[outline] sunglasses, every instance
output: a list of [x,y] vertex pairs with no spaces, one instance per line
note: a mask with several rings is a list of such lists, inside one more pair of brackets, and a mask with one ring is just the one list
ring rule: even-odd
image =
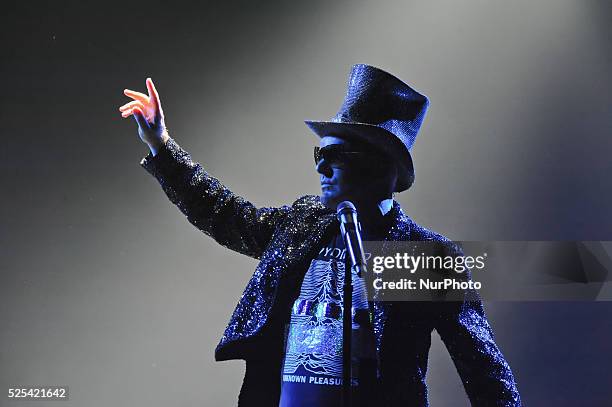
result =
[[367,156],[372,154],[364,151],[355,151],[346,149],[343,145],[331,145],[322,148],[320,147],[314,147],[314,157],[315,165],[319,165],[320,161],[323,160],[329,165],[334,164],[345,164],[348,162],[356,162],[358,158]]

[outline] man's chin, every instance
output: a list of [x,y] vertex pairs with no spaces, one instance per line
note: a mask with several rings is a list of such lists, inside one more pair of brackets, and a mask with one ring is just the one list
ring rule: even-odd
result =
[[320,195],[320,202],[327,208],[335,211],[339,202],[337,198],[333,196],[328,195],[324,193]]

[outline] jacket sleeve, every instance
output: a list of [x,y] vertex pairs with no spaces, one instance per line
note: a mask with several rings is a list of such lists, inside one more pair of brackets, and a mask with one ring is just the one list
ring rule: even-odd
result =
[[284,218],[291,209],[287,206],[276,208],[263,207],[259,208],[232,192],[216,179],[208,174],[199,163],[192,161],[190,154],[180,147],[171,137],[154,157],[150,152],[139,164],[155,177],[171,202],[176,205],[187,218],[189,222],[221,244],[237,252],[259,259],[270,241],[275,228]]
[[[514,377],[508,364],[494,340],[494,335],[492,329],[487,320],[481,300],[477,292],[472,289],[465,292],[463,301],[450,301],[437,304],[438,313],[435,327],[448,350],[462,381],[467,394],[473,406],[522,406],[521,401]],[[463,255],[463,251],[456,244],[452,243],[447,246],[447,254],[456,255]],[[469,271],[465,278],[470,279]]]

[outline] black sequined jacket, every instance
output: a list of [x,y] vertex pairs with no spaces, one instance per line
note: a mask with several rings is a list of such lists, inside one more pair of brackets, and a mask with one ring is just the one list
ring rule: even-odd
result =
[[[260,260],[258,265],[243,293],[215,352],[216,360],[243,359],[247,361],[247,375],[260,376],[253,368],[264,361],[280,377],[284,329],[289,317],[292,302],[299,293],[301,280],[312,257],[331,234],[336,233],[339,226],[334,213],[321,204],[318,196],[302,196],[290,206],[259,208],[232,192],[205,171],[172,138],[155,156],[150,153],[139,163],[158,180],[171,202],[176,205],[192,224],[224,246]],[[373,302],[373,320],[380,375],[376,399],[371,405],[392,406],[427,406],[426,371],[431,332],[436,329],[450,354],[473,406],[521,406],[520,397],[510,368],[496,344],[480,300],[477,295],[462,302],[436,304],[429,302]],[[403,213],[398,203],[394,201],[387,240],[435,240],[451,251],[457,248],[443,236],[418,225]],[[279,379],[269,383],[264,392],[271,399],[270,406],[278,399],[280,383]],[[245,377],[241,394],[243,405],[247,405],[245,394],[254,393]],[[252,386],[263,387],[261,380]]]

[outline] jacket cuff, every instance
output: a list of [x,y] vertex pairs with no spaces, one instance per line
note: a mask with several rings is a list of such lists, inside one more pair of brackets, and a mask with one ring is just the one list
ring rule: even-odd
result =
[[176,165],[179,161],[186,154],[178,144],[170,137],[165,144],[159,148],[157,153],[155,156],[150,152],[140,161],[140,165],[152,175],[156,178],[171,176],[176,168]]

